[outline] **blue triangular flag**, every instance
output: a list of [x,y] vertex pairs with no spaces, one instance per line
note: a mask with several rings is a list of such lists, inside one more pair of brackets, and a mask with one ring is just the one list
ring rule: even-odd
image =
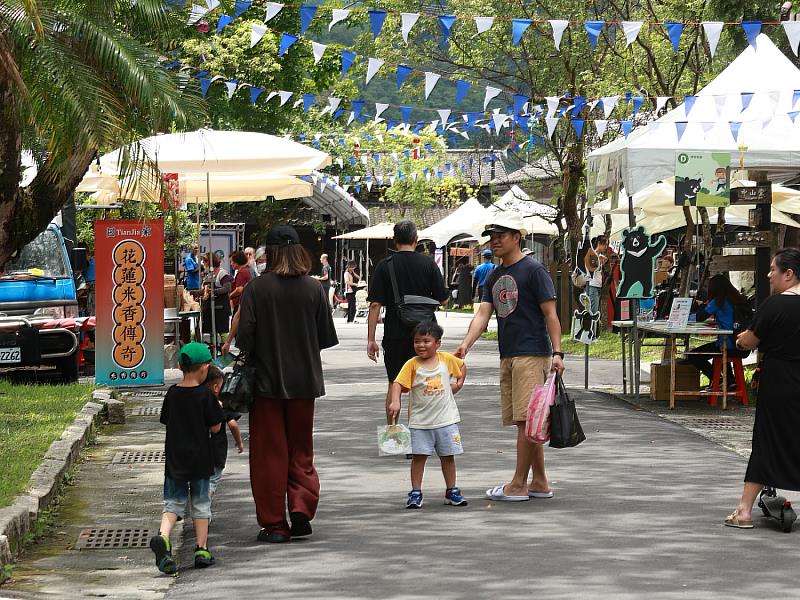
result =
[[473,130],[477,119],[483,116],[483,112],[470,111],[472,112],[467,112],[467,123],[466,127],[468,132]]
[[377,38],[382,28],[387,13],[383,10],[371,9],[368,12],[369,17],[373,34],[373,39]]
[[298,136],[301,141],[304,141],[306,138],[306,134],[302,133]]
[[424,145],[426,152],[430,153],[432,151],[432,147],[431,143],[427,143]]
[[573,102],[574,106],[573,113],[576,116],[580,114],[586,106],[587,102],[585,96],[575,96]]
[[320,149],[320,141],[315,139],[312,143],[313,143],[313,145],[316,149]]
[[605,22],[601,20],[596,21],[585,21],[585,30],[589,38],[591,48],[594,50],[595,49],[598,38],[602,31],[604,23]]
[[233,21],[233,17],[226,14],[220,16],[217,27],[217,33],[221,32],[225,27]]
[[386,130],[388,131],[396,126],[398,123],[396,119],[393,119],[386,122]]
[[[344,182],[348,185],[351,181],[351,176],[349,175],[345,175],[343,178]],[[350,157],[353,158],[355,157]]]
[[251,105],[255,105],[258,98],[265,90],[265,88],[259,87],[251,87],[250,90]]
[[632,129],[633,123],[633,121],[629,120],[622,120],[621,123],[622,129],[625,137],[627,138],[630,133]]
[[439,23],[440,27],[443,37],[440,47],[445,48],[447,44],[451,29],[456,19],[456,15],[440,15],[439,18]]
[[630,103],[630,102],[632,98],[632,92],[628,91],[624,93],[624,100],[626,104]]
[[741,25],[747,40],[750,46],[754,48],[756,47],[756,39],[761,32],[762,22],[760,21],[743,21]]
[[279,57],[282,57],[291,45],[295,43],[298,39],[298,37],[287,33],[282,33],[279,49]]
[[351,104],[352,104],[352,108],[354,115],[354,119],[358,119],[363,111],[365,104],[364,100],[353,100]]
[[336,110],[332,117],[334,119],[332,120],[337,120],[344,112],[344,108],[340,108]]
[[351,156],[349,160],[351,165],[351,166],[355,166],[357,162],[357,160],[355,156]]
[[519,43],[524,33],[531,24],[533,20],[529,19],[516,18],[512,20],[512,28],[513,46],[516,47]]
[[523,132],[528,133],[529,131],[528,123],[529,121],[529,116],[523,116],[521,115],[517,117],[517,122],[520,126],[523,131]]
[[800,90],[795,90],[793,91],[792,104],[792,108],[794,108],[797,102],[800,97]]
[[376,153],[372,155],[372,157],[376,165],[380,163],[380,158],[381,160],[380,154]]
[[236,0],[235,4],[234,13],[234,17],[238,17],[240,16],[249,9],[252,3],[251,1],[241,0]]
[[344,77],[347,73],[351,67],[357,56],[355,52],[348,50],[342,50],[342,77]]
[[691,95],[687,95],[685,98],[685,114],[688,119],[690,111],[691,111],[696,100],[696,96]]
[[410,67],[400,64],[397,68],[397,89],[399,90],[406,79],[414,70]]
[[741,112],[745,111],[749,105],[755,93],[743,92],[741,94],[741,99],[742,107]]
[[201,91],[202,96],[205,98],[208,92],[208,90],[211,84],[211,78],[204,77],[200,77],[199,80]]
[[[340,137],[338,140],[341,146],[346,147],[345,137]],[[323,181],[326,181],[326,179],[327,178],[323,177]]]
[[735,142],[738,142],[738,136],[739,130],[741,126],[741,122],[729,122],[729,126],[730,130]]
[[515,94],[514,99],[513,114],[520,114],[522,111],[525,105],[529,100],[529,97],[522,94]]
[[793,123],[800,112],[800,111],[794,111],[787,113]]
[[676,121],[675,124],[678,142],[680,142],[688,123],[685,121]]
[[576,135],[579,139],[581,136],[585,121],[584,119],[573,118],[571,121],[576,133]]
[[303,95],[304,112],[307,112],[311,106],[315,103],[315,95],[313,94],[307,93]]
[[456,82],[456,94],[455,105],[458,106],[463,100],[472,85],[468,82],[463,80],[458,79]]
[[644,97],[638,95],[632,97],[633,114],[636,115],[643,104],[644,100]]
[[681,35],[684,27],[683,23],[677,22],[666,22],[665,25],[667,29],[668,35],[672,43],[674,51],[677,55]]
[[355,188],[356,194],[360,194],[361,188],[362,187],[361,184],[355,184]]
[[200,70],[192,76],[197,78],[205,76],[209,74],[209,71],[207,70]]
[[403,152],[404,155],[406,159],[410,159],[410,151],[407,149],[406,148]]
[[413,109],[413,107],[411,106],[401,106],[400,108],[401,116],[402,114],[402,119],[404,123],[409,123],[410,121],[410,116]]
[[303,35],[306,31],[310,25],[317,11],[318,7],[315,5],[302,5],[300,8],[300,13],[301,23],[300,34]]

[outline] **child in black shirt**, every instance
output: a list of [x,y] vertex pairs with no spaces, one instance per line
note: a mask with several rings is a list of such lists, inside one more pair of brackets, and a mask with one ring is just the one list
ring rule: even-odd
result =
[[212,358],[209,349],[203,344],[192,342],[182,347],[179,353],[179,365],[183,373],[183,381],[168,390],[163,403],[160,420],[166,427],[165,456],[164,507],[159,534],[151,538],[149,544],[156,556],[156,564],[163,573],[174,574],[177,569],[169,537],[179,515],[183,514],[189,496],[191,496],[192,516],[197,544],[194,554],[195,568],[204,568],[214,563],[214,559],[207,547],[209,519],[211,515],[209,489],[209,480],[214,471],[213,450],[210,435],[219,431],[224,417],[221,408],[209,390],[203,385]]
[[[244,448],[238,421],[242,416],[239,412],[228,411],[223,408],[224,420],[220,430],[211,436],[214,456],[214,472],[210,479],[209,495],[213,497],[220,480],[226,464],[228,448],[228,441],[226,427],[231,431],[238,453],[242,453]],[[224,379],[224,374],[218,367],[211,365],[208,370],[207,376],[204,384],[212,393],[215,399],[219,400],[219,395]]]

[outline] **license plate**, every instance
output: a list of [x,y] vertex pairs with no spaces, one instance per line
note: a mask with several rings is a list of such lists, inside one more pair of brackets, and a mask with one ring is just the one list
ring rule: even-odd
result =
[[20,348],[16,347],[11,348],[0,348],[0,364],[21,363],[21,353]]

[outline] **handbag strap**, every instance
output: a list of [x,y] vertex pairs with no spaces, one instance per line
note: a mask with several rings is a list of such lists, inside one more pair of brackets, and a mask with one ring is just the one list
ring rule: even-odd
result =
[[400,306],[401,302],[394,267],[393,260],[392,262],[393,257],[389,257],[387,260],[387,264],[391,282],[394,298],[396,306]]

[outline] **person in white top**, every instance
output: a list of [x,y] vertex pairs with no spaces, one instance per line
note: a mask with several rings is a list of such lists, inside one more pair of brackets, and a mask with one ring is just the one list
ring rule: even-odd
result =
[[595,313],[599,311],[600,299],[600,293],[603,283],[602,269],[608,258],[604,254],[608,249],[608,240],[606,236],[600,235],[595,239],[594,252],[597,256],[598,262],[594,271],[590,273],[589,278],[584,290],[589,298],[591,312]]
[[464,386],[467,370],[463,360],[449,353],[439,351],[443,329],[433,321],[417,324],[413,333],[413,342],[416,355],[404,364],[391,386],[391,398],[387,413],[389,424],[396,423],[400,410],[401,392],[410,392],[408,411],[413,457],[411,467],[411,477],[412,489],[408,496],[406,508],[414,509],[421,508],[423,503],[422,482],[427,459],[435,450],[440,459],[446,486],[444,504],[464,507],[467,503],[456,484],[455,455],[463,453],[459,428],[460,415],[453,396]]
[[356,312],[356,284],[362,279],[356,272],[355,274],[356,263],[350,260],[347,264],[344,276],[344,282],[346,297],[348,302],[347,323],[352,323],[354,320]]

